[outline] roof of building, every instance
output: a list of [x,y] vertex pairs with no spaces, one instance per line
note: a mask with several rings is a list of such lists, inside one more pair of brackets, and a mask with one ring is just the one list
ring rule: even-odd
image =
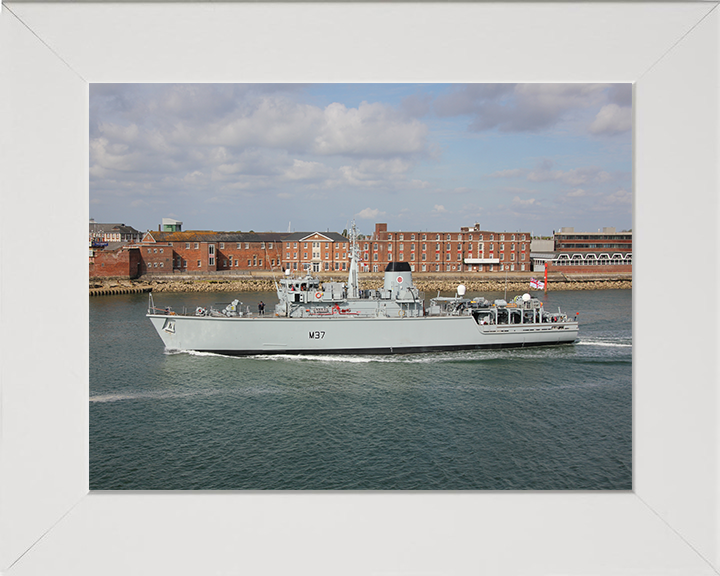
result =
[[293,233],[269,232],[222,232],[194,230],[173,232],[149,231],[144,236],[144,241],[151,241],[149,237],[156,242],[263,242],[302,241],[317,233],[331,241],[338,242],[348,242],[348,239],[340,234],[332,232],[297,232]]
[[286,234],[283,239],[285,241],[303,241],[317,234],[329,240],[327,241],[340,242],[349,242],[348,238],[347,238],[341,234],[334,232],[323,232],[316,231],[312,232],[297,232]]
[[89,230],[94,233],[116,233],[138,235],[142,233],[130,226],[127,226],[122,223],[103,223],[89,222]]

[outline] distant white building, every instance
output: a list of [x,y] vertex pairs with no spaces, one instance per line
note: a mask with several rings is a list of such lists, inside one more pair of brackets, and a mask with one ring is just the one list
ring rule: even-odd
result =
[[116,242],[140,242],[142,239],[142,233],[130,226],[120,223],[97,223],[94,219],[90,219],[89,224],[89,242],[98,241],[107,243]]

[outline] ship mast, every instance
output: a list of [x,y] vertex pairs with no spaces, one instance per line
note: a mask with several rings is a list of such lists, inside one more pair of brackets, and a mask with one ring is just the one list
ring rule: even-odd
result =
[[359,299],[359,283],[358,278],[359,274],[358,267],[358,261],[359,257],[357,241],[357,231],[354,219],[350,231],[351,248],[350,246],[351,260],[349,268],[348,285],[348,291],[347,295],[348,299]]

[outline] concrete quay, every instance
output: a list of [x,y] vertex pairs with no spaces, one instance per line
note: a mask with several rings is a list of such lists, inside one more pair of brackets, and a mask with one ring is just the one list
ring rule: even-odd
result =
[[[91,296],[148,292],[230,292],[275,291],[274,281],[281,278],[281,273],[259,272],[251,274],[229,274],[225,273],[200,275],[194,274],[182,274],[147,276],[132,280],[126,279],[89,280],[89,292]],[[458,285],[464,284],[468,292],[501,292],[507,287],[508,292],[520,293],[529,291],[529,282],[532,277],[542,281],[543,273],[508,273],[507,278],[501,273],[488,274],[476,273],[441,274],[439,273],[412,273],[415,286],[429,296],[439,292],[455,292]],[[572,274],[553,272],[548,274],[548,291],[573,290],[632,289],[632,273]],[[362,289],[377,289],[383,286],[384,273],[360,273],[360,284]],[[323,281],[333,280],[347,282],[347,273],[316,273]]]

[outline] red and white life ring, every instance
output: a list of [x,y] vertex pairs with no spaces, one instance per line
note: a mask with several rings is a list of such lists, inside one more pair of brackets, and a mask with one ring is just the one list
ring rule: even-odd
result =
[[323,293],[321,292],[317,292],[316,291],[315,296],[317,299],[321,299],[323,295]]

